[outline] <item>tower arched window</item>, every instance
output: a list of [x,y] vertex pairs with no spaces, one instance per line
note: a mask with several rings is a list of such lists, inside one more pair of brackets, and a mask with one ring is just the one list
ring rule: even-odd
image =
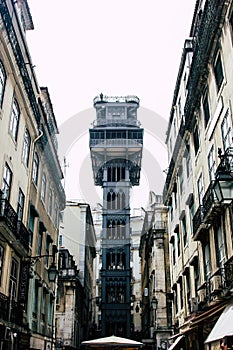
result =
[[111,188],[110,192],[107,193],[107,209],[113,210],[111,209],[117,209],[116,206],[116,194]]

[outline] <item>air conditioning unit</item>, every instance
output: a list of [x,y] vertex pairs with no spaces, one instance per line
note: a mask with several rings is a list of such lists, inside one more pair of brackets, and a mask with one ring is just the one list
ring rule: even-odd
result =
[[213,276],[210,280],[210,292],[211,294],[218,293],[222,290],[222,280],[221,275],[217,275]]
[[203,303],[206,301],[206,291],[205,289],[201,289],[197,292],[198,296],[198,304]]
[[192,297],[190,300],[190,312],[192,313],[198,310],[198,298],[196,297]]

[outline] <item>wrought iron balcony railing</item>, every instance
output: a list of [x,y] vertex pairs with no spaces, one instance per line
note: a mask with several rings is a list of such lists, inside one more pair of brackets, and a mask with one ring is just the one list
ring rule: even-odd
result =
[[10,298],[2,293],[0,293],[0,319],[2,319],[4,321],[11,322],[21,326],[23,325],[23,310],[21,304],[20,304],[13,300],[10,300]]
[[103,126],[116,127],[135,126],[140,127],[141,125],[141,123],[135,118],[118,118],[114,117],[112,118],[99,118],[96,120],[94,120],[92,124],[94,128],[95,127],[98,126],[98,127]]
[[115,102],[122,103],[134,103],[139,104],[140,101],[138,97],[133,95],[123,96],[107,96],[100,94],[94,98],[93,102],[94,106],[96,103],[117,103]]
[[90,147],[96,146],[99,147],[140,147],[141,149],[143,141],[142,139],[141,139],[90,139]]
[[225,274],[225,285],[227,289],[229,289],[233,288],[233,256],[224,264]]
[[198,239],[199,235],[200,232],[208,228],[208,225],[212,223],[218,216],[219,218],[219,214],[221,211],[221,206],[218,200],[214,191],[214,186],[213,188],[214,181],[211,181],[211,182],[203,198],[202,203],[197,210],[193,218],[193,235],[195,239]]
[[193,236],[195,237],[198,231],[200,230],[201,226],[202,225],[204,224],[205,210],[203,206],[204,205],[200,205],[197,210],[193,218]]
[[0,222],[4,222],[8,228],[14,235],[16,239],[17,240],[21,243],[26,250],[29,250],[30,235],[29,232],[22,222],[18,220],[18,216],[14,209],[12,207],[7,199],[0,199]]

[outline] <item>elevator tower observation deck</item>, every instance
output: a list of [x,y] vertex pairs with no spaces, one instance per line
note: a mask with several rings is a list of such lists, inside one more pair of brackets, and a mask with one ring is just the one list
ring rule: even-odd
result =
[[103,186],[103,208],[102,241],[101,295],[101,309],[102,331],[102,336],[109,336],[114,335],[126,337],[130,337],[131,325],[131,311],[130,307],[131,299],[131,279],[130,256],[130,190],[132,186],[139,185],[143,144],[143,131],[137,119],[137,110],[139,106],[139,100],[137,96],[114,97],[108,97],[101,94],[94,98],[94,107],[96,110],[96,118],[90,131],[90,148],[94,181],[95,185]]

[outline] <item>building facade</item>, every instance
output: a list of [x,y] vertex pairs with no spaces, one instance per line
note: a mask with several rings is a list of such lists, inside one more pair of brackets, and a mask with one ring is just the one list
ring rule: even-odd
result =
[[151,192],[150,194],[152,201],[150,201],[150,207],[145,210],[144,218],[144,222],[142,230],[140,243],[141,273],[141,293],[142,297],[140,306],[141,316],[142,341],[147,349],[168,349],[169,343],[169,339],[173,332],[172,315],[172,297],[170,279],[170,273],[169,248],[167,225],[167,208],[163,204],[163,197],[160,195],[156,195]]
[[66,248],[60,248],[59,252],[58,271],[59,269],[56,308],[56,349],[78,349],[81,343],[82,327],[86,320],[83,319],[83,309],[82,304],[85,297],[84,288],[81,284],[79,278],[79,270],[78,270],[73,257]]
[[[81,320],[77,326],[77,334],[73,333],[71,344],[78,343],[78,347],[83,340],[89,339],[92,329],[92,325],[95,313],[93,308],[94,288],[95,281],[94,274],[94,260],[96,256],[96,236],[90,206],[87,204],[74,201],[67,201],[65,210],[63,211],[61,220],[59,242],[59,249],[67,249],[72,257],[77,268],[78,272],[78,281],[82,295],[81,305],[77,305],[78,309],[77,311],[79,320]],[[80,293],[76,298],[80,299]],[[69,305],[63,305],[63,307],[69,307]],[[72,345],[66,343],[67,347]],[[60,297],[58,294],[58,300]],[[66,317],[70,317],[67,314]]]
[[32,349],[36,348],[51,349],[53,345],[54,335],[54,308],[55,282],[50,282],[48,273],[51,266],[55,269],[55,256],[58,238],[59,212],[64,209],[65,201],[65,194],[61,184],[62,174],[57,154],[56,135],[58,131],[48,90],[38,86],[26,40],[26,31],[33,29],[33,23],[27,1],[1,1],[0,8],[0,20],[1,24],[0,43],[0,169],[1,187],[0,210],[0,349]]
[[139,99],[133,96],[123,97],[108,97],[101,94],[94,99],[94,105],[97,117],[93,127],[90,131],[90,146],[93,172],[95,185],[102,186],[103,190],[102,258],[101,281],[101,310],[102,336],[114,335],[130,337],[131,327],[131,279],[130,256],[130,190],[131,186],[138,185],[140,176],[143,136],[143,129],[141,129],[137,120],[137,109],[139,106]]
[[[233,14],[232,1],[196,1],[196,4],[189,39],[185,41],[174,94],[167,133],[167,141],[169,165],[164,192],[165,203],[169,208],[168,218],[171,264],[171,283],[174,295],[173,314],[175,335],[172,348],[195,349],[219,349],[221,337],[233,335],[233,327],[230,331],[225,323],[222,329],[214,327],[224,309],[231,305],[233,281],[232,266],[233,257],[232,236],[232,191],[228,197],[228,202],[219,196],[219,186],[222,185],[231,190],[231,182],[221,182],[231,178],[225,174],[231,174],[232,136],[232,96],[233,77],[232,73],[233,51]],[[229,336],[226,341],[230,349],[231,338]],[[230,316],[225,314],[225,320]]]

